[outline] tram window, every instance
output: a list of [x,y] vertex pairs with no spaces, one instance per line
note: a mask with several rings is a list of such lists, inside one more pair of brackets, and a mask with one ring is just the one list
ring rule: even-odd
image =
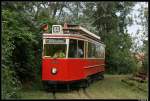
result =
[[104,46],[101,45],[100,48],[100,58],[104,58],[104,57],[105,53],[104,55],[105,50]]
[[95,54],[96,49],[95,44],[91,43],[88,43],[88,57],[91,58],[95,58],[96,56],[95,57],[96,53]]
[[84,56],[84,41],[78,40],[78,50],[77,48],[78,52],[78,56],[79,58],[83,58]]
[[92,47],[91,43],[88,43],[88,57],[92,57]]
[[82,41],[78,40],[78,41],[74,39],[70,39],[69,47],[69,51],[68,56],[70,58],[83,58],[84,56],[84,41]]
[[96,45],[95,56],[96,58],[100,58],[100,46],[98,45]]
[[105,52],[105,49],[103,45],[98,45],[91,43],[88,42],[88,58],[104,58],[105,53],[104,55]]
[[99,45],[97,46],[96,47],[96,57],[99,58],[104,58],[105,53],[104,55],[105,50],[104,47],[105,46]]
[[77,52],[76,54],[77,50],[77,40],[71,39],[70,38],[69,45],[69,50],[68,57],[73,58],[77,57]]
[[48,56],[54,58],[65,58],[66,56],[66,44],[44,44],[44,56]]

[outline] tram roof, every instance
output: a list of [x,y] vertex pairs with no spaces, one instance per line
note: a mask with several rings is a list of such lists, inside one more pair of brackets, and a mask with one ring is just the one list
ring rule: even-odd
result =
[[67,24],[65,23],[63,28],[64,32],[66,30],[73,30],[79,32],[79,34],[80,34],[91,37],[95,38],[100,40],[100,37],[95,34],[91,32],[79,25],[75,25]]
[[66,34],[69,38],[70,35],[73,36],[71,35],[75,36],[79,36],[77,35],[82,36],[89,39],[89,38],[98,42],[99,42],[104,43],[102,42],[101,42],[100,37],[91,32],[84,28],[79,25],[66,24],[65,22],[63,29],[62,27],[63,31],[63,34],[55,34],[45,33],[44,32],[43,37],[46,36],[51,36],[52,38],[53,34],[55,36],[66,36]]

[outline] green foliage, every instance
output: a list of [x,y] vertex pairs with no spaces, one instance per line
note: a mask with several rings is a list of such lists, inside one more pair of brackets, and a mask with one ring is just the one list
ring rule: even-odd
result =
[[147,67],[149,67],[148,64],[149,66],[148,61],[148,55],[146,55],[144,59],[143,66],[143,71],[147,73],[148,73],[149,68]]
[[149,61],[148,56],[149,56],[148,53],[149,55],[148,50],[148,41],[144,41],[144,48],[145,54],[143,64],[143,68],[142,68],[144,72],[148,73],[149,67],[149,66],[148,59]]
[[20,87],[20,83],[19,82],[16,78],[15,76],[16,76],[15,72],[12,68],[13,64],[11,57],[12,57],[13,49],[15,48],[14,44],[13,35],[14,35],[12,31],[12,27],[10,27],[11,23],[13,22],[11,18],[12,17],[7,17],[10,16],[14,16],[13,13],[12,13],[8,10],[2,10],[2,21],[3,19],[2,24],[2,69],[1,67],[2,71],[2,99],[17,98],[19,97],[18,91]]
[[136,33],[142,33],[141,38],[142,36],[141,42],[143,42],[143,46],[140,48],[139,49],[140,51],[144,53],[144,58],[143,65],[141,69],[143,71],[146,73],[148,73],[148,64],[149,66],[148,62],[148,58],[149,54],[148,49],[148,4],[146,3],[142,3],[146,6],[140,5],[142,6],[138,9],[140,13],[139,13],[138,17],[141,19],[138,21],[137,20],[137,24],[141,25],[142,28]]
[[[7,66],[11,66],[12,64],[12,62],[10,58],[12,56],[12,52],[14,48],[13,42],[14,42],[12,39],[13,35],[11,31],[9,30],[8,29],[8,24],[9,24],[8,20],[3,19],[2,24],[2,67],[3,67],[7,65]],[[5,15],[9,15],[12,16],[12,15],[9,11],[5,10],[6,11],[2,11],[2,16],[5,17],[7,16]]]
[[[49,33],[51,29],[51,27],[55,21],[55,20],[50,18],[50,14],[46,13],[48,12],[46,11],[50,9],[40,8],[39,6],[40,2],[36,3],[30,3],[28,4],[24,2],[12,2],[14,3],[7,2],[3,2],[2,5],[3,9],[2,12],[2,16],[3,24],[2,22],[3,27],[2,42],[2,55],[3,53],[2,60],[2,65],[4,66],[8,66],[14,70],[19,79],[23,82],[24,81],[33,80],[35,75],[37,75],[41,74],[41,68],[42,40],[42,34],[41,25],[47,23],[49,26]],[[35,7],[37,7],[39,11],[35,12],[35,11]]]
[[[13,41],[9,43],[13,45],[11,46],[14,46],[12,50],[8,50],[12,53],[9,54],[13,55],[9,57],[9,58],[13,64],[11,65],[17,73],[17,74],[19,73],[18,70],[21,71],[23,71],[19,74],[23,76],[21,79],[27,76],[24,75],[28,75],[26,73],[32,72],[33,70],[33,66],[32,68],[33,62],[34,57],[32,55],[34,50],[31,49],[33,49],[32,44],[36,43],[35,42],[33,33],[29,31],[29,27],[24,24],[26,24],[24,20],[25,20],[23,15],[21,15],[17,12],[13,11],[10,12],[9,10],[3,10],[3,21],[5,21],[8,23],[5,23],[6,29],[5,27],[3,35],[7,35],[7,33],[10,33],[9,37],[12,37],[9,39]],[[7,37],[3,36],[4,40],[3,41],[7,39],[5,38]],[[7,43],[3,43],[4,47],[6,44]],[[24,69],[27,67],[28,67],[28,69]],[[28,74],[29,75],[29,79],[30,77],[30,75]],[[7,61],[6,59],[5,61]],[[25,70],[27,71],[24,71]]]
[[[34,67],[33,68],[34,60],[34,48],[33,46],[37,45],[37,41],[35,39],[35,32],[30,32],[33,30],[31,26],[32,25],[33,25],[28,18],[24,16],[26,15],[22,12],[19,12],[17,8],[17,11],[16,8],[17,4],[13,3],[12,5],[5,5],[5,7],[3,6],[4,9],[2,11],[2,72],[3,70],[2,79],[2,90],[3,88],[2,94],[3,92],[2,96],[4,99],[7,98],[17,98],[18,96],[17,92],[19,87],[17,85],[19,81],[17,80],[22,80],[20,81],[26,80],[33,79],[33,75]],[[6,2],[2,4],[7,4]],[[36,30],[35,28],[34,26],[34,30]],[[18,77],[17,79],[16,77],[17,75]],[[10,68],[5,68],[8,67]]]
[[[106,66],[108,73],[115,73],[122,74],[131,73],[135,70],[136,66],[136,62],[134,58],[133,56],[132,58],[132,52],[130,51],[131,45],[132,47],[132,42],[131,38],[127,32],[126,34],[127,25],[129,25],[129,23],[125,20],[128,20],[129,19],[125,16],[129,14],[131,9],[133,5],[133,3],[124,2],[120,3],[122,2],[101,2],[97,4],[98,9],[97,10],[95,13],[95,18],[98,20],[95,20],[94,25],[97,26],[97,30],[99,30],[99,33],[102,39],[106,45]],[[117,16],[116,13],[120,13],[120,16]],[[110,7],[112,8],[109,8]]]
[[3,68],[2,69],[2,73],[1,71],[2,75],[2,99],[8,99],[15,98],[19,98],[20,96],[18,92],[20,90],[21,86],[20,82],[16,79],[15,74],[16,73],[9,68],[7,67]]

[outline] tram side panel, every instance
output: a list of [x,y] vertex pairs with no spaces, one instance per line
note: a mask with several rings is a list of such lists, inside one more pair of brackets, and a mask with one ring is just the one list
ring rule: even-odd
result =
[[67,60],[68,64],[67,62],[68,66],[67,65],[68,69],[68,80],[72,81],[75,80],[80,80],[85,79],[89,76],[97,73],[103,72],[105,71],[104,64],[105,63],[104,59],[69,59]]
[[101,72],[104,72],[105,70],[104,65],[104,61],[105,63],[104,59],[86,59],[86,65],[82,68],[84,68],[84,73],[87,77],[94,74]]
[[86,78],[86,75],[84,73],[84,68],[82,67],[84,67],[86,63],[84,59],[69,59],[67,60],[68,62],[68,78],[70,81],[81,80]]

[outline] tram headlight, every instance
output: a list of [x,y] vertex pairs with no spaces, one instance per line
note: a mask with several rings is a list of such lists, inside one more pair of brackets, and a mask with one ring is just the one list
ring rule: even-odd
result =
[[57,72],[57,68],[53,67],[51,70],[51,72],[52,74],[56,74]]

